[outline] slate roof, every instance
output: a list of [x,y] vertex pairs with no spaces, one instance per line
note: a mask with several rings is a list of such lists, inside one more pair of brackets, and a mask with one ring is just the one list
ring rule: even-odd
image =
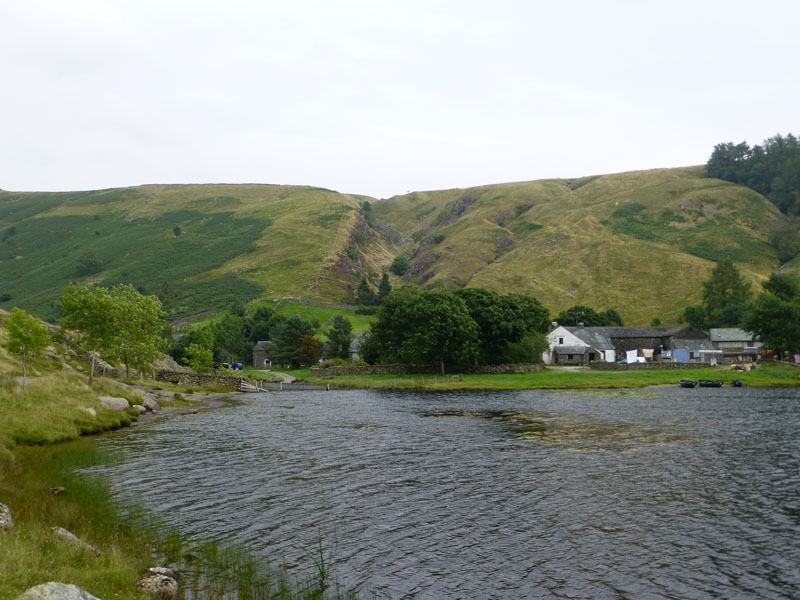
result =
[[713,328],[709,330],[709,337],[712,342],[729,342],[752,341],[758,338],[752,333],[736,328]]
[[608,328],[590,327],[565,327],[565,329],[582,341],[598,350],[613,350],[615,349],[608,336],[600,330]]
[[674,350],[681,349],[697,353],[702,350],[709,350],[713,349],[709,340],[689,339],[674,338],[670,344],[670,348]]
[[562,345],[560,346],[554,346],[552,351],[558,354],[575,354],[582,355],[593,349],[585,346],[572,346]]

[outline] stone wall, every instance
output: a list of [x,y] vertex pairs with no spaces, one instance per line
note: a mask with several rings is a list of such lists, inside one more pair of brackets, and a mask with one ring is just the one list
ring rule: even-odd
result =
[[611,363],[600,361],[594,361],[589,364],[590,368],[598,370],[618,371],[635,370],[670,370],[693,369],[708,368],[712,366],[710,363],[689,363],[659,362],[639,363],[623,364]]
[[234,391],[238,391],[242,377],[225,375],[187,373],[168,371],[158,371],[156,374],[156,380],[175,384],[195,386],[200,387],[211,384],[220,384]]
[[[398,375],[421,374],[438,374],[442,372],[439,366],[384,365],[366,366],[338,366],[322,368],[311,367],[309,377],[317,377],[355,375],[366,375],[387,374]],[[531,364],[516,364],[488,365],[473,367],[445,368],[446,372],[461,374],[516,374],[537,372],[545,367],[541,362]]]

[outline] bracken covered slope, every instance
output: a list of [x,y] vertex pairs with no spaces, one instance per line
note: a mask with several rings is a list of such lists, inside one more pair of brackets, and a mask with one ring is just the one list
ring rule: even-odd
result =
[[[87,192],[47,193],[0,192],[0,307],[21,306],[44,318],[58,318],[58,299],[68,281],[111,285],[127,281],[147,293],[159,293],[172,319],[225,308],[234,300],[277,299],[287,296],[332,302],[348,302],[362,275],[376,284],[395,256],[403,253],[411,259],[409,271],[402,279],[392,276],[394,286],[408,280],[429,287],[443,285],[487,287],[502,292],[517,291],[535,295],[554,313],[575,304],[617,309],[628,324],[645,324],[655,316],[672,323],[685,305],[699,302],[701,285],[716,260],[728,254],[751,280],[758,282],[780,266],[767,238],[781,216],[770,202],[748,188],[705,177],[703,167],[623,173],[570,180],[546,180],[407,194],[382,201],[304,186],[240,185],[154,185]],[[366,199],[373,209],[365,214],[361,206]]]

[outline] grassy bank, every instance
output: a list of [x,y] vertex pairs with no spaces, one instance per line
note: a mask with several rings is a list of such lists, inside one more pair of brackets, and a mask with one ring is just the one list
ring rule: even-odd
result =
[[[49,581],[72,583],[105,600],[143,600],[149,597],[135,590],[136,581],[149,566],[175,564],[182,575],[181,590],[194,598],[287,599],[355,598],[355,594],[340,590],[330,582],[322,558],[314,565],[316,576],[297,582],[282,568],[271,568],[267,562],[243,548],[213,540],[189,545],[178,534],[136,506],[118,507],[104,479],[75,472],[118,458],[100,451],[88,435],[129,425],[136,419],[135,411],[119,412],[103,408],[97,398],[101,395],[124,397],[133,402],[141,400],[142,391],[99,377],[90,389],[86,375],[59,367],[46,360],[34,364],[35,377],[27,382],[23,392],[14,358],[5,353],[0,360],[0,501],[9,507],[16,527],[0,535],[0,598],[13,599],[30,587]],[[63,541],[50,530],[57,526],[65,528],[99,550],[99,554]],[[197,401],[183,398],[193,390],[170,386],[176,394],[170,402],[173,406],[196,405]],[[54,494],[50,489],[64,487],[64,493]]]
[[775,365],[768,365],[749,372],[734,371],[722,368],[638,371],[614,371],[606,372],[587,369],[573,370],[549,369],[534,373],[517,374],[438,376],[429,374],[397,375],[362,375],[310,378],[308,382],[336,387],[383,389],[474,390],[566,389],[605,389],[638,388],[654,385],[664,385],[677,384],[680,379],[705,379],[720,380],[728,384],[734,379],[740,379],[745,386],[767,387],[800,386],[800,369]]

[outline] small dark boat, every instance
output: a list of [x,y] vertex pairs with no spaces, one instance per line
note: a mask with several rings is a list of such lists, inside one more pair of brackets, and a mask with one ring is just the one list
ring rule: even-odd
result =
[[696,381],[683,379],[679,381],[679,385],[683,388],[692,388],[696,387],[697,383]]
[[718,380],[702,380],[702,379],[697,382],[700,387],[710,387],[719,388],[723,386],[723,382]]
[[733,379],[731,382],[731,384],[735,387],[743,387],[743,383],[741,380],[737,379]]

